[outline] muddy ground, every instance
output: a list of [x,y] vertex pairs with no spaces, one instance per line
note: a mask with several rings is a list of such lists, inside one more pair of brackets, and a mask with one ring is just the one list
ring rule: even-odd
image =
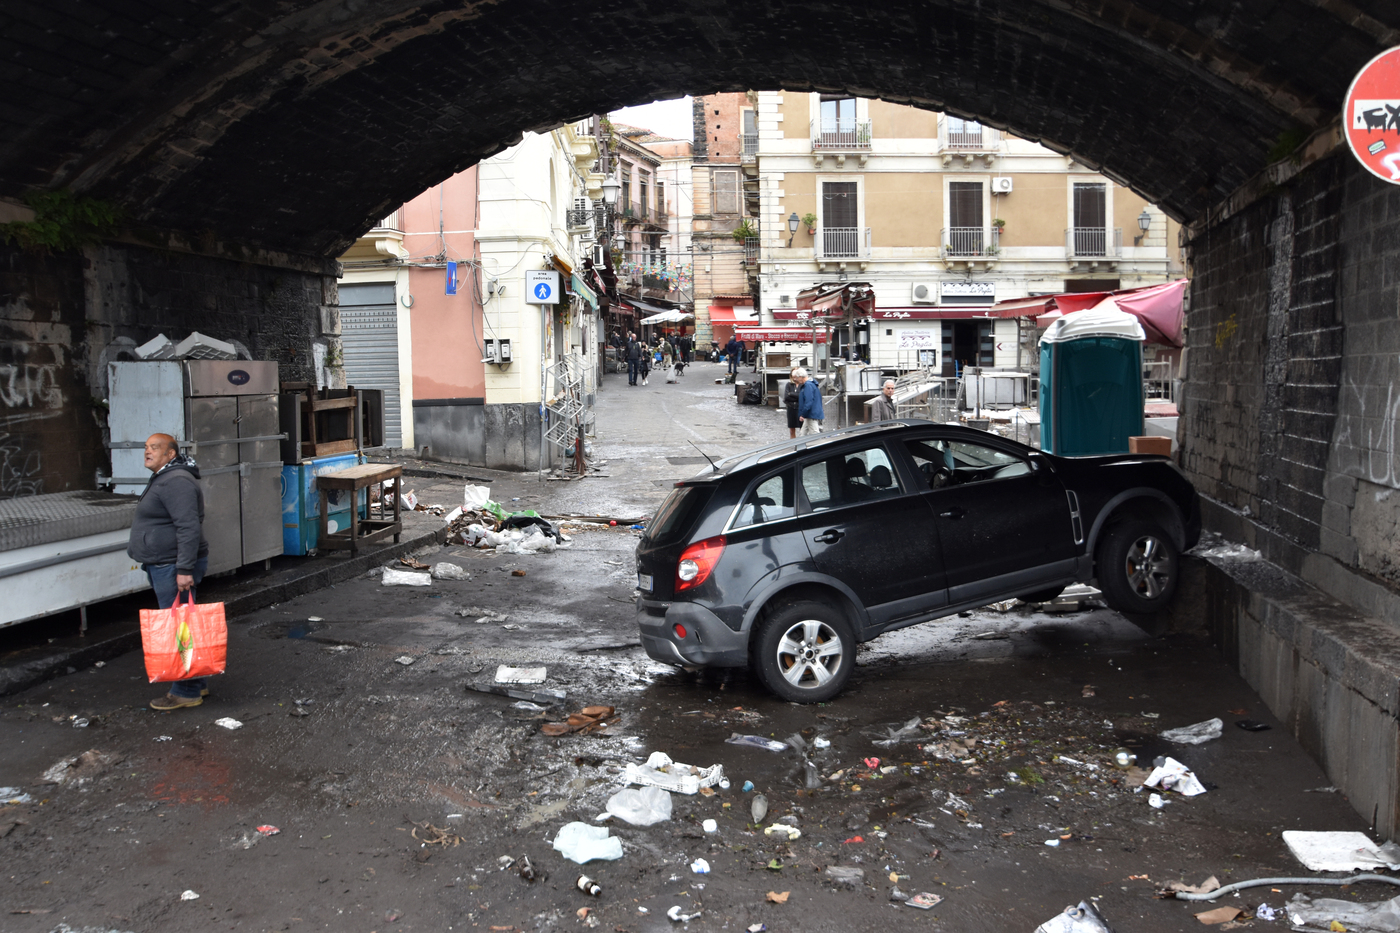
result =
[[[890,928],[1029,932],[1069,904],[1091,898],[1118,932],[1195,929],[1198,906],[1153,897],[1166,882],[1307,874],[1279,840],[1283,829],[1367,830],[1366,823],[1202,637],[1150,638],[1108,609],[1058,615],[991,609],[890,634],[862,648],[851,687],[833,702],[808,708],[774,700],[745,672],[691,674],[650,661],[638,648],[632,601],[634,532],[624,529],[575,531],[570,548],[549,555],[502,556],[450,546],[419,554],[423,562],[457,562],[472,579],[394,588],[369,575],[233,621],[229,669],[200,708],[158,714],[136,653],[8,697],[0,714],[0,781],[31,798],[0,810],[0,930],[28,933],[70,928],[158,933],[195,930],[739,930],[864,931]],[[691,440],[718,455],[782,434],[779,414],[742,408],[698,366],[693,383],[633,390],[613,376],[601,397],[599,451],[609,475],[570,484],[517,479],[496,492],[548,512],[650,510],[673,480],[693,470]],[[568,821],[595,822],[628,766],[658,751],[693,766],[723,765],[729,788],[673,799],[673,819],[644,829],[609,820],[624,857],[577,867],[550,843]],[[1196,770],[1208,792],[1154,807],[1113,755],[1126,746],[1142,765],[1169,754]],[[540,713],[465,687],[490,681],[500,665],[545,665],[550,687],[568,698]],[[595,703],[615,707],[618,719],[599,734],[545,737],[540,724]],[[1223,737],[1199,746],[1166,744],[1157,732],[1214,717],[1225,720]],[[726,744],[733,733],[800,739],[807,754]],[[756,793],[769,802],[764,827],[784,822],[802,831],[793,841],[755,828],[749,815]],[[1221,904],[1279,906],[1298,889],[1261,888]],[[925,912],[889,899],[893,888],[944,898]],[[460,495],[460,483],[422,481],[425,501]],[[833,865],[864,872],[853,886],[829,878]],[[883,746],[880,737],[915,718],[911,736]],[[576,889],[580,873],[602,885],[596,898]],[[1350,888],[1347,895],[1373,901],[1394,892]],[[682,925],[666,918],[671,907],[700,915]],[[1273,726],[1257,733],[1233,727],[1242,718]],[[50,769],[92,751],[64,775]],[[528,856],[536,878],[522,878],[519,858]]]

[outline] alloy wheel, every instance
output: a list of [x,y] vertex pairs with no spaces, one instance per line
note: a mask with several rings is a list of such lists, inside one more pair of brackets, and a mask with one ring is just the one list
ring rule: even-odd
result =
[[776,648],[778,667],[787,682],[800,689],[822,687],[829,683],[841,666],[844,653],[841,640],[831,626],[819,620],[804,620],[791,625],[780,639]]

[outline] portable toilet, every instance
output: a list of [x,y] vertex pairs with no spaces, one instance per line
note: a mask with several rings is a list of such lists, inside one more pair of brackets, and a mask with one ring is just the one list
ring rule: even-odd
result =
[[1134,315],[1115,309],[1098,307],[1064,316],[1054,321],[1041,338],[1040,391],[1041,447],[1048,452],[1063,456],[1089,456],[1129,452],[1129,438],[1143,434],[1144,416],[1142,361],[1143,328]]

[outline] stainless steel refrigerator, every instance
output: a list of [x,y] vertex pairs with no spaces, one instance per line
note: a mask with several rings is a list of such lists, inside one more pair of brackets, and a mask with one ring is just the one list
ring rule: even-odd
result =
[[151,433],[171,433],[197,461],[203,480],[205,503],[204,533],[209,545],[208,574],[218,573],[283,553],[281,505],[281,469],[277,363],[257,361],[184,360],[109,363],[109,415],[115,491],[140,493],[149,474],[142,469],[142,444]]

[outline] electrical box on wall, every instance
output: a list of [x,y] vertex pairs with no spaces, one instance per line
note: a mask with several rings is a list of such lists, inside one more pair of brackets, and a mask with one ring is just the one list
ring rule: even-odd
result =
[[485,353],[482,362],[503,365],[511,363],[511,342],[508,338],[496,339],[487,338],[484,343]]

